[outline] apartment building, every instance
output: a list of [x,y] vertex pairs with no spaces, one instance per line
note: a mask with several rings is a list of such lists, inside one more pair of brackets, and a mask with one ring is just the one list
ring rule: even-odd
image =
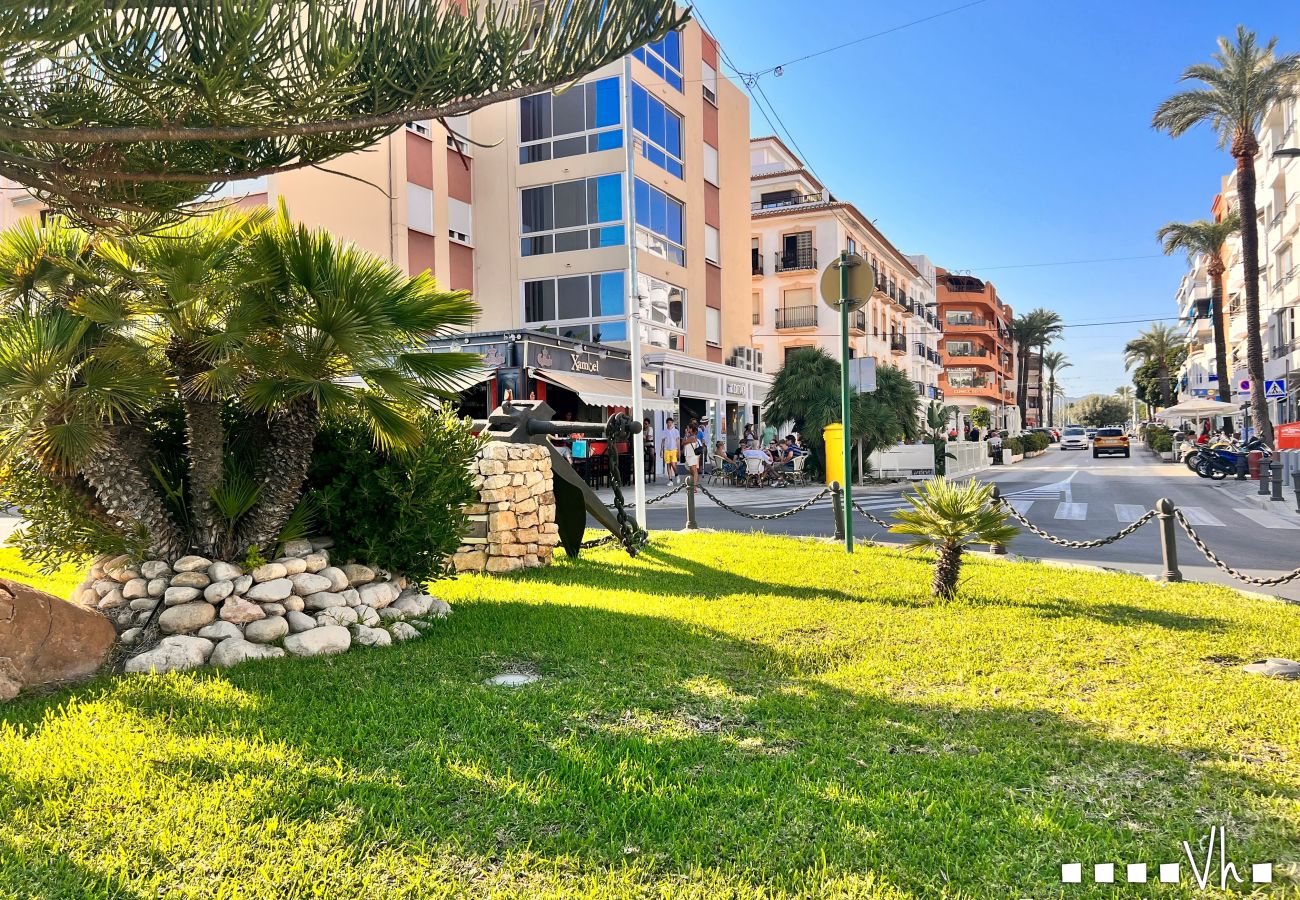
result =
[[1218,399],[1218,384],[1216,372],[1216,346],[1214,340],[1213,316],[1218,312],[1212,309],[1212,286],[1208,270],[1208,258],[1202,254],[1190,262],[1188,272],[1181,281],[1175,297],[1179,312],[1179,327],[1185,330],[1183,334],[1188,354],[1177,375],[1178,396],[1180,400],[1198,398]]
[[943,370],[941,383],[947,403],[957,407],[960,417],[959,434],[969,422],[971,413],[978,405],[988,409],[992,422],[998,429],[1018,433],[1022,425],[1016,401],[1016,360],[1010,328],[1014,314],[1012,308],[1000,299],[993,284],[968,274],[953,273],[940,268],[936,270],[937,299],[944,335],[940,347]]
[[1300,421],[1300,256],[1300,172],[1300,157],[1274,155],[1276,151],[1300,149],[1300,129],[1296,126],[1300,111],[1300,99],[1292,98],[1273,107],[1261,126],[1256,200],[1260,218],[1261,320],[1264,325],[1265,380],[1286,380],[1286,394],[1270,400],[1270,412],[1273,423]]
[[779,368],[790,351],[818,346],[837,358],[840,354],[839,312],[823,303],[818,288],[823,270],[844,250],[860,255],[876,273],[876,290],[863,308],[850,314],[849,357],[871,357],[880,365],[892,365],[909,374],[923,400],[942,399],[938,345],[942,325],[935,311],[935,267],[924,257],[910,258],[897,249],[854,204],[837,199],[778,137],[762,137],[750,141],[751,299],[753,346],[770,369]]
[[[478,342],[469,334],[460,345],[483,350],[496,369],[474,392],[468,407],[479,414],[506,396],[535,396],[579,417],[597,418],[620,397],[631,401],[631,382],[593,371],[588,360],[611,359],[628,350],[631,305],[640,312],[640,338],[650,389],[647,405],[659,415],[711,417],[715,431],[738,436],[746,423],[757,422],[771,381],[753,347],[744,261],[749,227],[749,106],[744,93],[719,73],[719,45],[693,20],[683,29],[602,68],[567,90],[500,103],[442,123],[414,122],[370,149],[335,160],[325,170],[309,168],[227,185],[213,199],[243,206],[285,202],[294,219],[329,231],[414,273],[430,270],[444,286],[472,291],[483,312],[472,332],[498,336]],[[500,333],[555,336],[551,369],[499,345]],[[0,216],[6,221],[40,212],[40,202],[20,191],[9,191]],[[517,344],[543,347],[543,337]]]

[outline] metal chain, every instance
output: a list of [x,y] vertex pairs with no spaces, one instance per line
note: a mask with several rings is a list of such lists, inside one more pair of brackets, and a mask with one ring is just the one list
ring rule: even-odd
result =
[[649,498],[645,501],[647,506],[663,501],[673,496],[686,488],[688,482],[684,481],[668,491],[653,498]]
[[1180,509],[1175,508],[1174,516],[1189,538],[1197,548],[1216,568],[1232,577],[1249,584],[1259,586],[1273,586],[1287,583],[1300,577],[1300,567],[1287,574],[1271,578],[1257,578],[1246,575],[1228,565],[1219,558],[1197,534]]
[[770,514],[758,514],[748,513],[731,506],[714,495],[702,485],[696,484],[697,490],[717,505],[728,511],[747,519],[763,521],[778,519],[794,515],[809,508],[829,495],[832,491],[828,486],[818,494],[807,501],[786,511]]
[[1104,546],[1119,541],[1136,531],[1156,516],[1155,510],[1149,510],[1134,522],[1115,534],[1101,539],[1086,541],[1067,540],[1051,534],[1039,528],[1022,515],[1004,498],[999,498],[997,502],[1001,504],[1009,515],[1037,536],[1054,544],[1070,549],[1090,549]]
[[855,500],[852,503],[853,507],[857,512],[870,521],[880,527],[887,529],[891,527],[890,524],[877,517],[865,509]]
[[621,429],[615,427],[619,421],[618,417],[613,417],[607,427],[612,474],[611,481],[613,489],[615,510],[620,532],[617,539],[631,555],[635,556],[639,549],[648,544],[648,535],[627,513],[626,504],[621,485],[621,468],[618,449],[618,440],[626,436],[630,436],[630,429],[626,435],[620,433]]

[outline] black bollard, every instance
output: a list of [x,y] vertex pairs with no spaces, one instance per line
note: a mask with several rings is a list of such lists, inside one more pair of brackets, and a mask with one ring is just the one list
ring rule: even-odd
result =
[[844,513],[843,490],[838,482],[832,482],[831,487],[833,512],[835,520],[835,539],[842,542],[844,539]]
[[1237,455],[1235,480],[1239,481],[1243,481],[1247,480],[1248,472],[1248,465],[1247,454],[1243,452]]
[[1174,512],[1174,505],[1168,498],[1162,498],[1157,501],[1156,510],[1160,525],[1160,541],[1164,570],[1159,579],[1166,582],[1181,582],[1183,578],[1179,569],[1177,556]]
[[1272,493],[1270,501],[1283,502],[1283,465],[1280,459],[1274,458],[1271,463],[1271,481]]
[[695,478],[694,474],[688,472],[687,476],[686,497],[686,529],[689,530],[697,529],[695,501]]
[[1293,485],[1293,489],[1296,497],[1297,513],[1300,513],[1300,471],[1292,472]]
[[1268,496],[1271,492],[1269,463],[1262,455],[1259,461],[1259,485],[1258,494],[1262,496]]
[[[989,552],[996,555],[1007,555],[1006,545],[999,543],[989,543],[988,548]],[[995,509],[999,506],[1001,497],[1000,489],[995,483],[992,487],[991,503]]]

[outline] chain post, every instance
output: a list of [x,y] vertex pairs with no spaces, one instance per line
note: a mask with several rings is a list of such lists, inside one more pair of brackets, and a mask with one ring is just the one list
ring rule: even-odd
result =
[[1284,500],[1282,491],[1283,489],[1283,465],[1280,459],[1274,458],[1270,463],[1271,485],[1272,493],[1270,499],[1271,501],[1280,502]]
[[[995,484],[992,486],[991,505],[995,508],[1000,507],[1003,503],[999,486]],[[988,545],[989,552],[995,555],[1007,555],[1007,550],[1004,544],[994,542]]]
[[1162,558],[1164,569],[1159,579],[1166,582],[1181,582],[1183,578],[1178,566],[1174,511],[1174,504],[1167,498],[1160,498],[1156,505],[1156,513],[1160,523],[1160,538]]
[[1293,487],[1296,499],[1297,513],[1300,513],[1300,470],[1292,473]]
[[833,511],[835,519],[835,539],[838,541],[844,541],[844,531],[843,524],[845,519],[844,514],[844,506],[842,489],[839,482],[832,482],[831,486],[832,501]]
[[697,529],[695,500],[695,474],[688,471],[687,477],[686,500],[686,530],[692,530]]
[[1257,493],[1261,496],[1268,496],[1271,491],[1271,483],[1269,464],[1261,454],[1258,472],[1259,489]]
[[1248,470],[1247,454],[1243,453],[1238,453],[1236,461],[1236,471],[1235,480],[1239,481],[1243,481],[1247,480]]

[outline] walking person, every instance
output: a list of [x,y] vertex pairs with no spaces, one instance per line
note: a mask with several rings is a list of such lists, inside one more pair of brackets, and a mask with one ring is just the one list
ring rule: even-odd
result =
[[696,430],[696,434],[698,441],[698,446],[701,458],[701,472],[706,473],[709,471],[709,466],[708,449],[712,446],[711,439],[711,431],[709,425],[710,421],[708,417],[702,417],[699,426]]
[[669,486],[675,486],[677,474],[681,437],[679,430],[675,427],[675,420],[671,416],[666,420],[665,427],[660,434],[660,452],[664,465],[665,474],[668,479]]
[[687,427],[687,430],[681,441],[682,455],[682,462],[687,471],[692,489],[699,481],[701,447],[696,427],[692,425]]

